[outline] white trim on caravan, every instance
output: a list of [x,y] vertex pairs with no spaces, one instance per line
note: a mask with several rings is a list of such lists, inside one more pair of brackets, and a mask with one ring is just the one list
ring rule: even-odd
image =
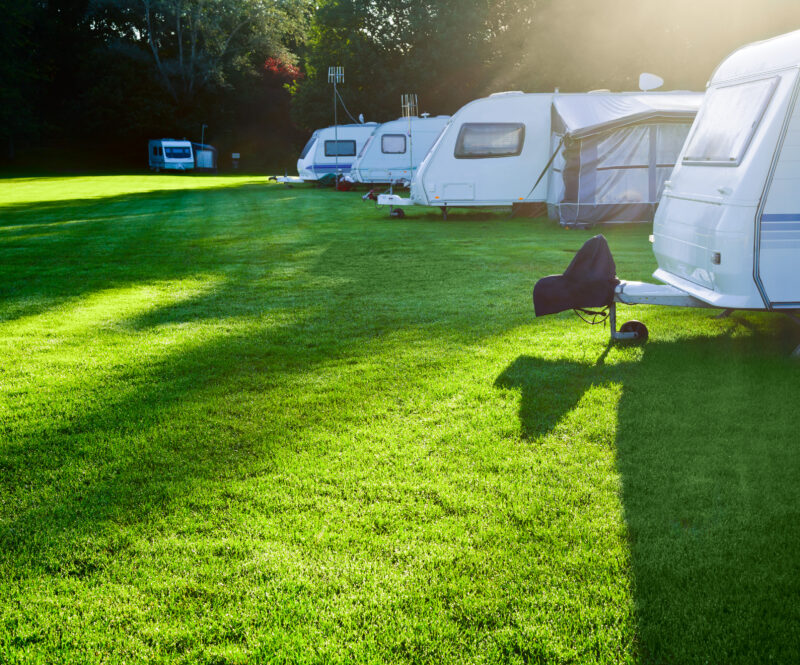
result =
[[[354,161],[366,142],[379,125],[373,121],[368,123],[350,124],[316,130],[304,147],[297,162],[299,180],[306,182],[313,182],[328,174],[348,174]],[[278,177],[277,182],[298,182],[296,177]]]
[[170,170],[186,171],[194,169],[194,156],[191,142],[187,140],[166,139],[150,140],[148,143],[149,167],[151,171]]
[[416,117],[409,118],[401,118],[380,125],[365,143],[352,167],[351,176],[356,182],[367,183],[396,183],[402,181],[410,181],[424,158],[449,121],[450,116]]
[[[645,285],[625,281],[616,288],[615,300],[629,304],[650,303],[658,296],[658,304],[691,305],[730,309],[800,311],[800,201],[796,194],[800,186],[800,30],[739,49],[720,64],[709,83],[706,96],[671,177],[666,185],[654,222],[653,247],[658,266],[654,276],[666,285]],[[627,337],[646,336],[646,330],[630,331]],[[626,336],[612,328],[613,337]]]

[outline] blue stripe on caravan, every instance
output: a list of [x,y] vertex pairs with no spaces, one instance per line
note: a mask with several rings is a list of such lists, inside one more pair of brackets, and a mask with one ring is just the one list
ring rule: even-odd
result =
[[761,217],[761,221],[766,222],[785,222],[800,221],[800,213],[794,213],[790,214],[763,214]]
[[350,169],[352,165],[350,164],[315,164],[310,168],[315,169],[334,169],[338,168],[345,169]]
[[800,221],[796,222],[762,222],[761,228],[763,232],[779,232],[800,231]]

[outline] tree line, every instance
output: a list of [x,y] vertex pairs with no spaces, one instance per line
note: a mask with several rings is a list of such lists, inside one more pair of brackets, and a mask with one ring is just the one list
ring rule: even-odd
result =
[[203,124],[207,141],[219,147],[223,167],[228,152],[241,152],[243,166],[253,168],[292,167],[295,151],[312,129],[332,124],[332,91],[326,79],[329,65],[343,65],[346,79],[340,89],[350,115],[383,122],[400,115],[400,94],[418,93],[421,111],[449,115],[470,100],[499,90],[545,91],[550,90],[635,89],[640,71],[653,71],[667,80],[664,88],[701,90],[721,58],[740,45],[800,27],[800,7],[795,0],[671,0],[381,0],[0,0],[0,159],[7,164],[45,168],[142,167],[147,139],[171,135],[199,140]]

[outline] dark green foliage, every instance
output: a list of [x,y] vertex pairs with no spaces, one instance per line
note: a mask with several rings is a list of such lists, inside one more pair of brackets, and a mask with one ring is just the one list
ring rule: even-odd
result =
[[303,56],[309,78],[298,83],[293,108],[296,120],[308,129],[332,124],[332,100],[326,78],[328,65],[345,65],[348,80],[341,90],[354,115],[362,111],[369,120],[385,121],[399,116],[401,93],[416,92],[425,111],[451,114],[469,100],[502,90],[543,91],[584,91],[594,89],[637,90],[639,73],[652,70],[666,79],[665,89],[702,90],[717,64],[730,52],[746,43],[784,33],[800,22],[800,7],[791,0],[770,0],[756,5],[748,0],[679,0],[669,3],[652,0],[503,0],[495,3],[484,0],[324,0],[315,16],[314,26]]
[[309,79],[298,84],[293,106],[296,117],[308,128],[329,125],[332,105],[327,78],[328,65],[343,65],[346,73],[345,100],[354,116],[363,112],[367,119],[383,121],[397,117],[400,112],[400,95],[407,92],[418,92],[423,111],[438,114],[451,112],[483,92],[496,71],[512,66],[521,55],[519,37],[531,28],[535,7],[531,2],[518,0],[490,3],[483,0],[391,0],[386,3],[369,0],[328,0],[317,11],[304,62]]
[[[298,139],[289,122],[286,80],[263,68],[268,57],[290,61],[307,23],[305,0],[213,2],[190,0],[74,0],[67,2],[24,2],[11,7],[1,30],[9,35],[4,45],[2,99],[0,138],[9,144],[4,156],[29,166],[46,163],[49,167],[112,166],[122,164],[145,166],[146,139],[164,136],[184,136],[200,141],[202,123],[209,126],[204,138],[218,147],[225,166],[230,152],[241,152],[243,167],[277,165]],[[19,145],[14,156],[10,154],[10,146]]]

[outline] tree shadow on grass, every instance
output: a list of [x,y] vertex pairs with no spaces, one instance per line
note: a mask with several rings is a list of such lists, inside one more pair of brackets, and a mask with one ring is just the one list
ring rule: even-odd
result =
[[[15,569],[43,566],[52,573],[89,574],[96,555],[82,553],[79,546],[108,524],[131,524],[165,512],[171,503],[192,495],[198,487],[246,469],[268,469],[275,455],[285,451],[294,421],[274,415],[293,406],[270,401],[274,387],[326,364],[366,353],[374,341],[394,332],[472,341],[493,334],[527,318],[527,311],[511,316],[495,308],[498,288],[487,288],[487,255],[465,252],[448,238],[410,245],[402,230],[390,225],[366,238],[362,229],[349,230],[323,220],[316,225],[258,210],[268,200],[253,189],[237,193],[240,205],[255,212],[227,219],[212,212],[230,201],[223,189],[175,196],[174,191],[106,200],[96,219],[77,204],[48,207],[38,223],[52,223],[83,213],[88,218],[45,239],[32,229],[18,244],[20,274],[16,272],[2,297],[19,303],[4,318],[5,325],[112,287],[135,286],[210,274],[218,278],[211,288],[113,318],[113,334],[125,336],[125,345],[161,329],[207,324],[208,336],[137,363],[111,363],[86,379],[65,372],[54,410],[35,405],[30,418],[19,417],[2,430],[7,439],[0,453],[0,490],[13,510],[0,526],[0,560]],[[176,212],[202,203],[210,212],[189,224]],[[303,413],[304,426],[331,415]],[[521,273],[506,277],[502,278],[528,282],[529,276]],[[92,321],[85,335],[91,355]],[[325,197],[302,205],[324,207]],[[524,292],[505,283],[504,293]],[[41,206],[24,214],[42,215]]]
[[[796,662],[800,659],[800,518],[800,366],[787,357],[798,337],[791,326],[777,323],[772,337],[761,333],[647,344],[641,361],[605,367],[519,357],[497,379],[497,386],[521,389],[520,419],[524,435],[533,438],[546,434],[591,385],[611,379],[624,386],[618,408],[616,446],[631,556],[639,661],[647,663],[711,663]],[[731,323],[744,328],[746,320]]]

